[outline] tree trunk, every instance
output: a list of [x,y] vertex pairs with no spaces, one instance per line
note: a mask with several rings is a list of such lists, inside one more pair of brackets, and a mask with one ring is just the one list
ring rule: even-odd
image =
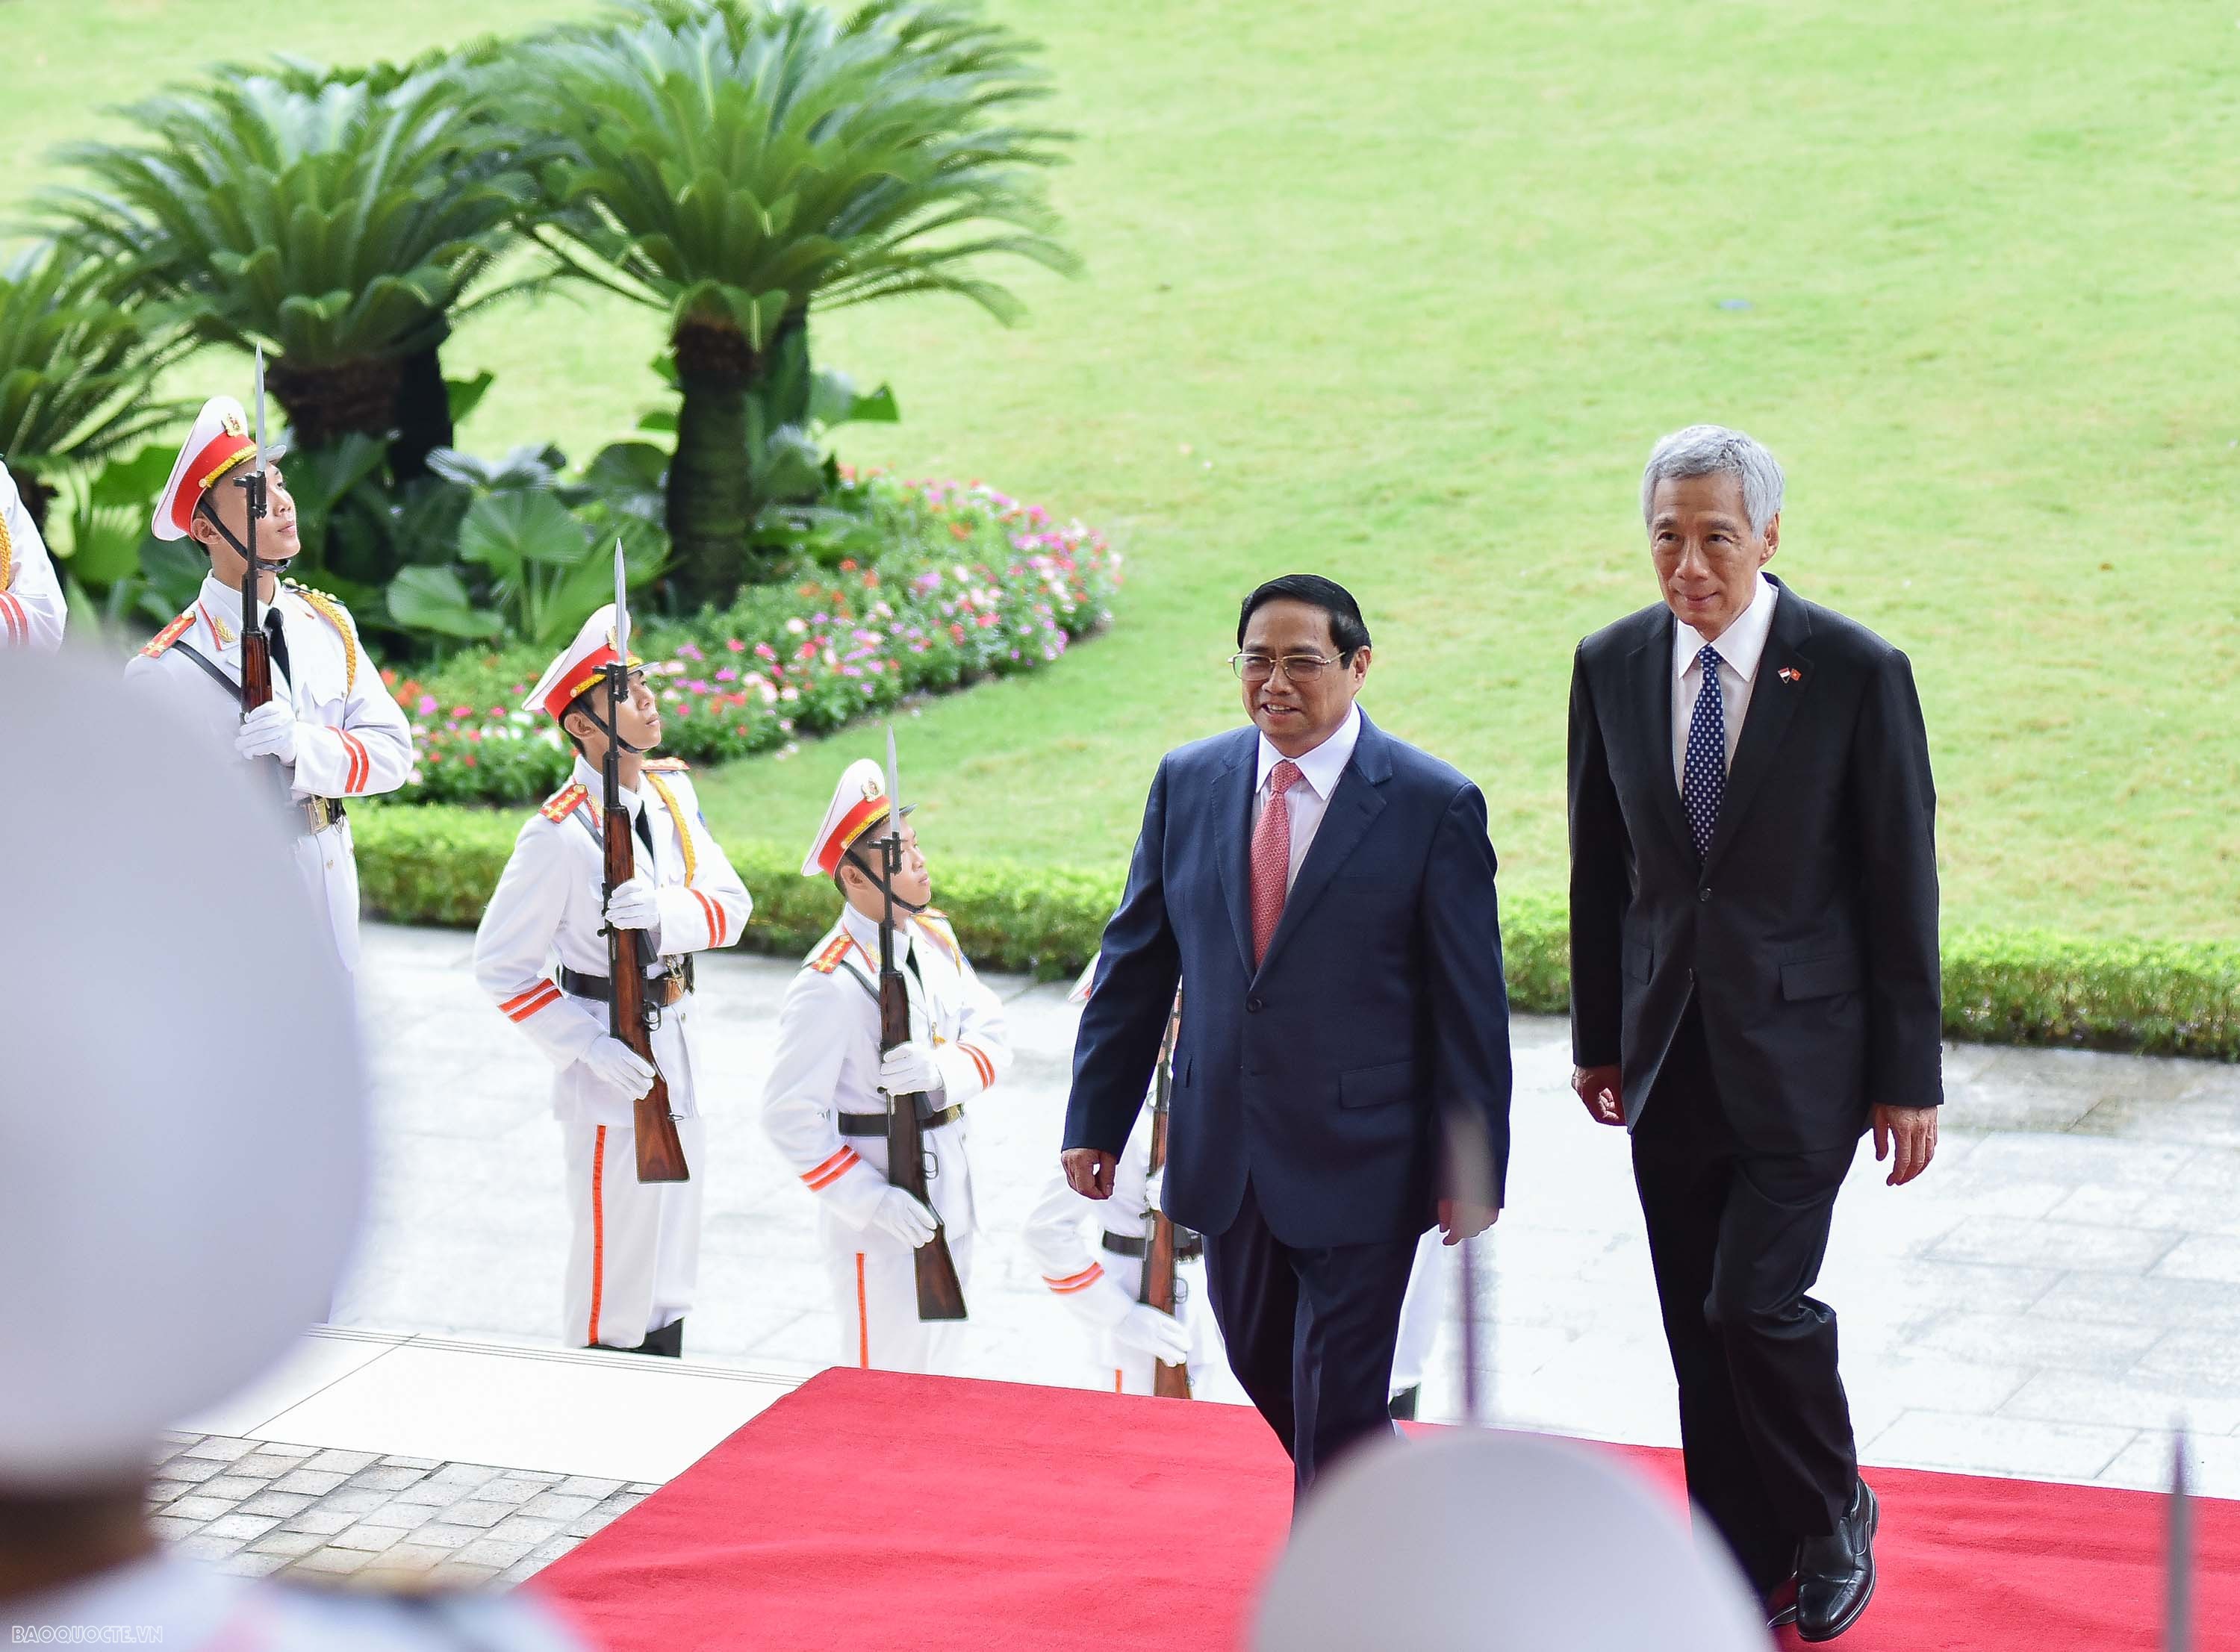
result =
[[398,363],[401,374],[392,415],[396,435],[388,450],[391,480],[399,484],[430,474],[427,460],[433,450],[455,446],[456,432],[450,415],[450,395],[442,370],[439,349],[449,330],[445,326],[426,345],[403,356]]
[[745,337],[736,327],[694,317],[678,325],[671,343],[681,393],[676,448],[668,478],[667,524],[673,545],[668,580],[683,611],[729,603],[744,577],[747,530],[750,506],[746,443],[746,394],[760,364]]
[[364,357],[315,368],[297,368],[283,359],[269,362],[266,374],[270,389],[288,414],[294,445],[304,449],[330,447],[347,434],[358,433],[385,441],[390,436],[403,372],[402,364],[391,357]]
[[57,490],[36,476],[27,472],[13,473],[24,509],[37,531],[44,538],[48,512]]

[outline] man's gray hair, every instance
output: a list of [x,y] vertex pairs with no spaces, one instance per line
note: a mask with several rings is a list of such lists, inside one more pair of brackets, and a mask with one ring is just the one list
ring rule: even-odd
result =
[[1650,523],[1653,496],[1661,481],[1723,473],[1738,477],[1745,511],[1752,531],[1762,536],[1783,506],[1784,478],[1779,463],[1766,448],[1742,431],[1707,423],[1693,425],[1663,437],[1654,448],[1643,471],[1641,496],[1644,525]]

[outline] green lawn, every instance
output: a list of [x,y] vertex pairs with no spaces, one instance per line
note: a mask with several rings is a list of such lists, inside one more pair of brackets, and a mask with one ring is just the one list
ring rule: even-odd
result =
[[[1031,319],[1015,333],[937,301],[822,321],[823,358],[897,385],[906,423],[846,438],[850,458],[978,478],[1106,527],[1130,558],[1119,626],[1042,677],[975,690],[910,719],[903,751],[930,848],[1109,864],[1125,853],[1156,754],[1238,716],[1224,666],[1237,596],[1261,576],[1311,567],[1354,587],[1378,637],[1370,712],[1481,780],[1507,873],[1520,888],[1560,887],[1564,689],[1575,639],[1653,596],[1635,503],[1638,465],[1657,433],[1705,416],[1750,428],[1783,457],[1792,491],[1778,573],[1906,647],[1922,680],[1942,789],[1949,920],[2106,934],[2240,936],[2235,714],[2240,711],[2240,561],[2230,544],[2240,451],[2234,270],[2240,231],[2240,41],[2230,13],[2188,3],[1583,3],[1390,0],[1375,6],[1007,2],[997,10],[1047,41],[1081,144],[1059,187],[1087,279],[1024,278]],[[17,63],[0,131],[17,155],[97,127],[92,110],[222,52],[389,53],[566,10],[555,0],[328,0],[261,34],[237,20],[226,43],[187,0],[0,0],[0,43]],[[652,404],[657,318],[618,305],[560,301],[491,315],[450,349],[453,372],[493,368],[499,383],[465,436],[482,450],[550,436],[583,454]],[[783,842],[810,832],[841,758],[871,748],[869,735],[710,777],[723,829]]]

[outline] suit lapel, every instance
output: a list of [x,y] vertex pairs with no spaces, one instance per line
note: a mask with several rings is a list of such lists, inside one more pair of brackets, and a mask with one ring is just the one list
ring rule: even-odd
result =
[[1250,737],[1237,741],[1217,788],[1216,855],[1223,896],[1248,977],[1252,970],[1250,847],[1251,817],[1257,779],[1257,729],[1243,731]]
[[1628,657],[1633,676],[1628,696],[1642,744],[1650,759],[1649,773],[1659,814],[1678,845],[1693,854],[1694,844],[1685,820],[1673,764],[1674,623],[1670,610],[1660,604],[1653,615],[1651,636]]
[[1744,817],[1771,766],[1772,760],[1810,684],[1811,676],[1803,651],[1810,638],[1810,624],[1803,601],[1783,587],[1752,686],[1750,706],[1730,769],[1704,870],[1707,877],[1738,834]]
[[1364,716],[1353,756],[1343,771],[1286,900],[1283,913],[1262,963],[1263,972],[1272,963],[1329,884],[1336,871],[1353,853],[1386,804],[1379,787],[1390,775],[1390,756],[1384,748],[1385,738]]

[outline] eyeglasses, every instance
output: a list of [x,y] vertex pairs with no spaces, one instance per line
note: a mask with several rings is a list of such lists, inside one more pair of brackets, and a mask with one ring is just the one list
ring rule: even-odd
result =
[[1279,666],[1286,678],[1295,684],[1308,684],[1317,681],[1325,669],[1343,661],[1312,654],[1292,654],[1277,657],[1254,652],[1241,652],[1232,656],[1230,663],[1237,676],[1248,684],[1266,682]]

